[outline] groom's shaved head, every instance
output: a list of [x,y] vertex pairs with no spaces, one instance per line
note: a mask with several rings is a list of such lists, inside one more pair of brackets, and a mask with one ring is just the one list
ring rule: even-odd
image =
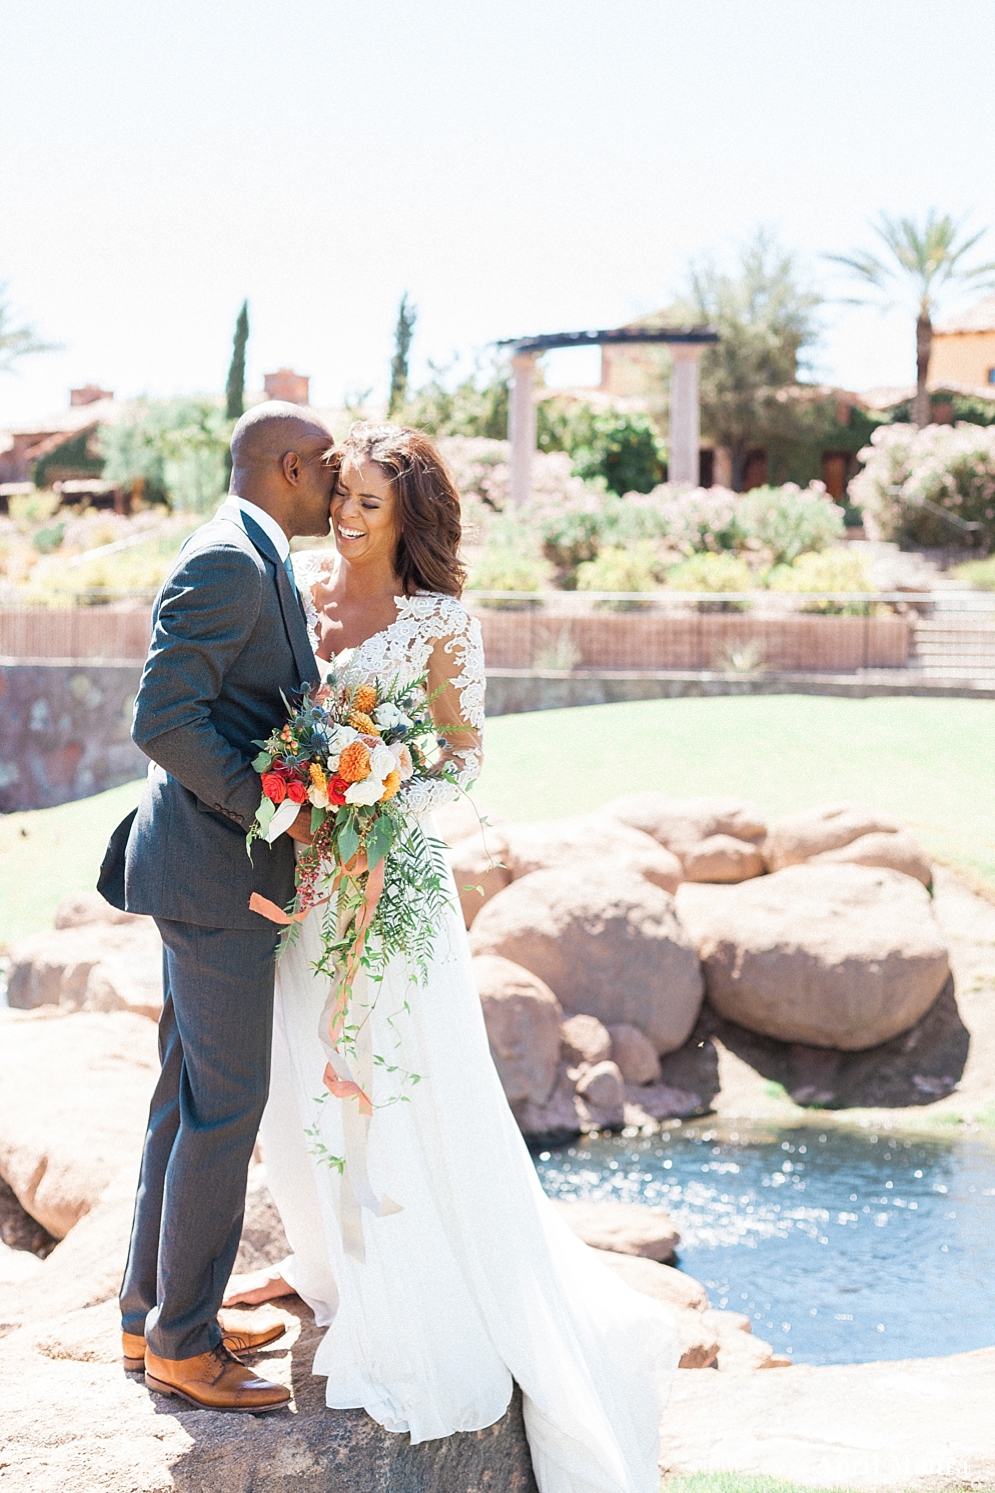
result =
[[231,453],[234,468],[245,468],[267,461],[280,461],[287,452],[297,451],[301,456],[310,456],[315,449],[326,450],[334,444],[330,430],[319,416],[308,408],[282,401],[266,401],[250,409],[238,421],[231,436]]
[[231,438],[232,469],[230,491],[267,512],[279,523],[289,537],[296,535],[327,536],[331,496],[336,481],[338,464],[330,429],[315,411],[288,402],[266,401],[248,410],[237,422]]

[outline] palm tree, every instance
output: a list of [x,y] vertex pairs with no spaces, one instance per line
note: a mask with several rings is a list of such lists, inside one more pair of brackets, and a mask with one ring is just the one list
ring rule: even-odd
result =
[[0,372],[14,372],[18,360],[31,354],[59,350],[58,345],[41,341],[32,326],[25,324],[17,325],[8,296],[9,282],[0,282]]
[[901,290],[912,291],[916,304],[917,389],[913,406],[913,424],[919,429],[930,422],[930,405],[927,383],[933,331],[933,320],[941,291],[950,286],[988,290],[995,282],[995,261],[968,269],[961,262],[986,233],[986,228],[960,240],[961,225],[949,215],[939,216],[933,208],[921,226],[910,218],[892,218],[882,212],[879,221],[871,226],[890,252],[890,259],[883,262],[870,252],[857,250],[850,255],[826,255],[829,260],[842,265],[854,275],[884,294],[886,306],[902,299]]

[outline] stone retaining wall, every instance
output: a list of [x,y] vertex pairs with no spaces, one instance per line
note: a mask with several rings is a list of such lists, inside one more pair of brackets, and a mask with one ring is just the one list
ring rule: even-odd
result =
[[148,761],[129,738],[133,703],[143,667],[138,662],[103,663],[98,660],[55,663],[42,660],[23,662],[6,660],[0,661],[0,812],[42,808],[86,797],[144,775]]

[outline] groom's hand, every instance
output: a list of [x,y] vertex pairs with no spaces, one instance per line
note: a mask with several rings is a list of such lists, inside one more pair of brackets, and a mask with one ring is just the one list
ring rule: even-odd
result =
[[300,810],[297,817],[285,832],[294,840],[304,844],[309,845],[313,843],[313,837],[310,830],[311,808],[309,804],[308,806]]

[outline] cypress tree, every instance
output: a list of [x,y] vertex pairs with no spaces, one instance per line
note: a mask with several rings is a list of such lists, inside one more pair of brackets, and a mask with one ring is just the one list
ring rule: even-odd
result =
[[406,291],[400,301],[394,335],[395,349],[391,364],[390,390],[388,404],[388,419],[393,419],[403,407],[407,397],[408,375],[408,357],[417,315],[417,308],[409,305]]
[[236,321],[233,343],[233,351],[226,384],[226,417],[230,420],[238,420],[244,412],[245,364],[245,355],[249,332],[247,300],[244,300]]

